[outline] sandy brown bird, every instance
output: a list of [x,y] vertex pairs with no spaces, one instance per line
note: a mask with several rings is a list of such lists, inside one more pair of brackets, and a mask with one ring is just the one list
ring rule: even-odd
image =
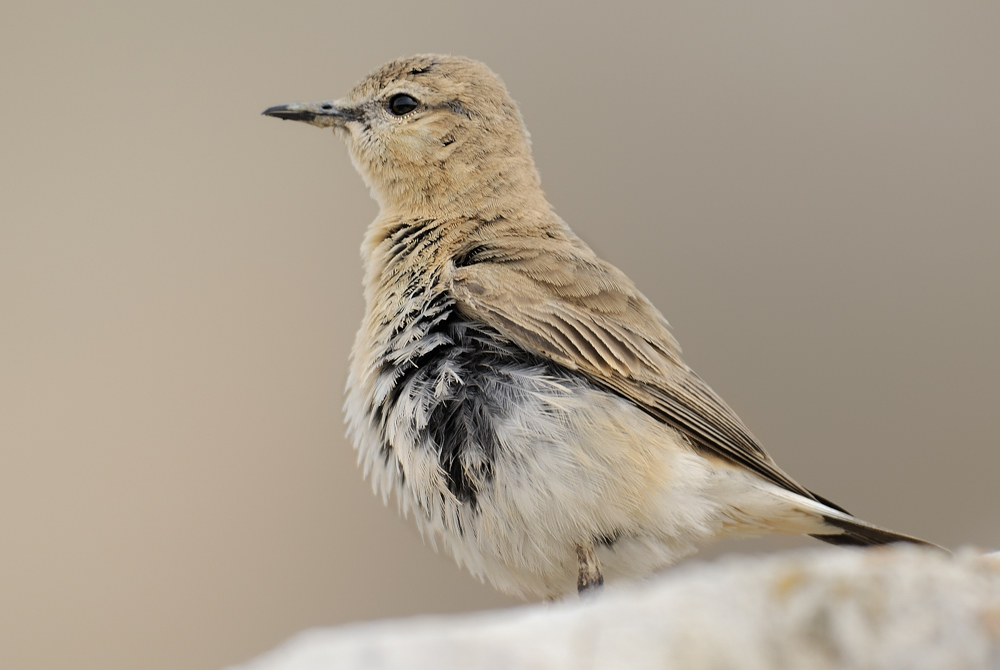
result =
[[353,162],[381,207],[364,240],[366,314],[353,350],[346,408],[349,430],[365,473],[385,499],[395,493],[404,513],[412,512],[426,538],[440,540],[459,562],[506,593],[551,597],[600,585],[604,578],[647,576],[718,538],[774,532],[808,534],[834,544],[863,545],[922,541],[867,524],[795,482],[776,465],[733,411],[685,364],[665,319],[621,271],[602,260],[557,216],[541,189],[523,119],[500,79],[482,63],[456,56],[422,55],[393,61],[375,70],[339,101],[273,106],[263,114],[333,129],[346,142]]

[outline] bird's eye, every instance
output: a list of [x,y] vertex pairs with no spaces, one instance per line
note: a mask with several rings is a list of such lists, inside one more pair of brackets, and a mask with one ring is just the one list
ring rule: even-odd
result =
[[387,106],[389,111],[396,116],[403,116],[417,108],[419,104],[417,100],[405,93],[401,93],[393,96],[389,99]]

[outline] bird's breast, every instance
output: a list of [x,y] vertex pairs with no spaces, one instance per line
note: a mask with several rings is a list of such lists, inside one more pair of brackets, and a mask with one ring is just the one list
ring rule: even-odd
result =
[[466,321],[447,292],[429,277],[405,279],[410,290],[400,296],[394,309],[369,314],[355,348],[348,394],[348,420],[365,469],[375,476],[375,486],[384,492],[395,491],[406,501],[425,511],[452,504],[475,510],[480,494],[491,485],[503,426],[516,410],[523,387],[516,377],[528,370],[541,371],[547,364],[508,342],[486,326]]

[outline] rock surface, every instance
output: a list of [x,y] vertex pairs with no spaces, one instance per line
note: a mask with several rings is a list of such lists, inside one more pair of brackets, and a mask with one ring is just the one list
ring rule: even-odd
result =
[[820,549],[765,557],[733,557],[712,563],[682,566],[644,583],[607,589],[598,597],[470,615],[428,617],[367,623],[304,632],[275,650],[234,670],[474,669],[546,669],[569,668],[647,670],[880,669],[1000,670],[1000,557],[976,555],[972,550],[953,558],[934,551],[905,547],[864,551]]

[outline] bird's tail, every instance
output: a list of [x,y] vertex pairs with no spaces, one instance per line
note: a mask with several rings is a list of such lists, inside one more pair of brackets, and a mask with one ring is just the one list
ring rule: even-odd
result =
[[937,545],[914,537],[884,529],[860,520],[854,517],[838,506],[822,498],[815,496],[821,503],[830,509],[830,513],[822,513],[824,525],[831,529],[831,533],[815,533],[810,536],[833,545],[864,546],[883,545],[897,543],[907,543],[931,547],[947,551]]

